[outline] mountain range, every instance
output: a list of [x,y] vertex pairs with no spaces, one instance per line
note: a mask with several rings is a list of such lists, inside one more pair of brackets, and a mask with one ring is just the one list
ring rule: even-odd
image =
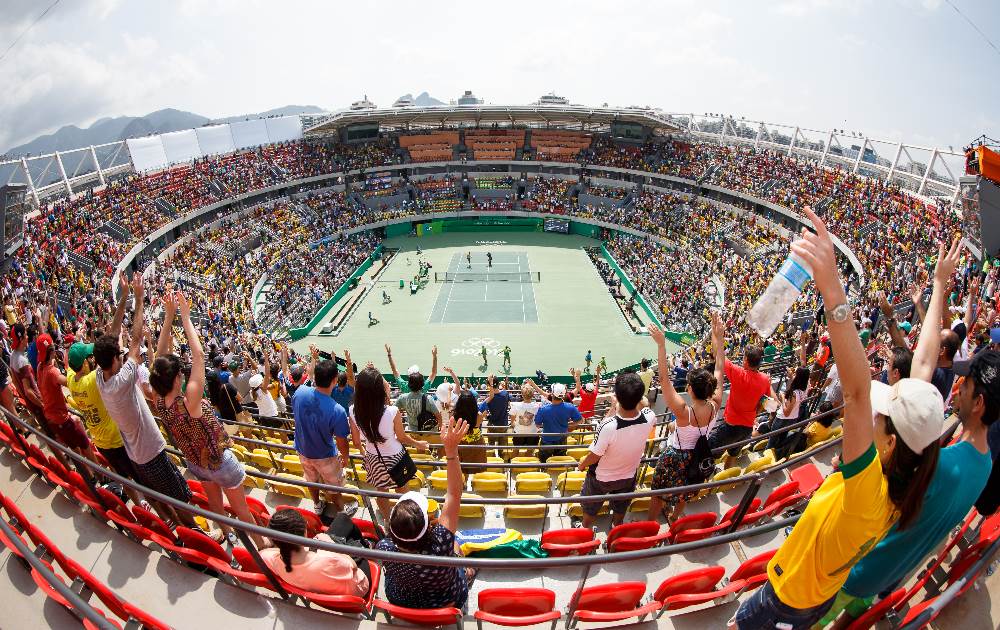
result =
[[53,133],[40,136],[28,142],[6,150],[5,155],[16,157],[29,154],[34,155],[74,149],[159,133],[164,133],[200,127],[208,124],[223,123],[254,118],[286,115],[323,113],[324,109],[311,105],[290,105],[258,113],[214,119],[193,113],[170,108],[159,110],[143,116],[103,117],[84,129],[74,125],[67,125]]
[[[302,114],[316,114],[327,111],[314,105],[289,105],[262,112],[214,119],[190,112],[169,108],[163,109],[141,116],[103,117],[84,129],[74,125],[67,125],[52,133],[43,135],[23,144],[10,148],[1,154],[7,157],[15,157],[43,154],[114,142],[121,140],[200,127],[209,124],[217,124],[249,119],[276,116]],[[448,104],[431,96],[425,91],[414,97],[409,93],[399,98],[412,98],[414,106],[435,106]]]

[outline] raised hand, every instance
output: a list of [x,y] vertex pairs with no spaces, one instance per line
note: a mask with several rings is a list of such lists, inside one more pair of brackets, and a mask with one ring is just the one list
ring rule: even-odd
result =
[[162,301],[165,314],[165,321],[169,321],[173,319],[177,311],[178,307],[176,300],[176,293],[168,293],[163,296]]
[[182,292],[178,290],[174,294],[174,299],[176,303],[176,307],[180,314],[182,319],[186,320],[190,318],[190,304],[186,297]]
[[452,422],[442,426],[440,434],[441,439],[446,455],[451,456],[457,455],[458,450],[458,446],[469,430],[469,426],[466,420],[462,419],[453,419]]
[[659,328],[659,327],[652,323],[648,323],[646,327],[651,339],[655,342],[657,346],[665,346],[665,336],[663,330]]
[[934,271],[934,281],[937,283],[947,284],[953,278],[955,270],[960,260],[962,248],[961,239],[960,235],[955,238],[947,252],[945,252],[945,243],[940,243],[938,251],[938,256]]

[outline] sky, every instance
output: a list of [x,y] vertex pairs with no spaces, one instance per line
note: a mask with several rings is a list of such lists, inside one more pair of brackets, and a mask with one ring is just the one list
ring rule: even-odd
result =
[[[170,106],[210,117],[244,114],[290,104],[339,109],[366,95],[379,106],[389,106],[400,94],[426,91],[445,102],[468,90],[492,104],[527,104],[552,91],[582,105],[649,105],[669,112],[718,113],[821,130],[847,129],[885,140],[958,149],[982,133],[1000,138],[1000,55],[944,0],[715,0],[494,2],[265,2],[258,0],[62,0],[0,59],[0,150],[71,123],[83,127],[104,116],[141,115]],[[53,0],[4,0],[0,32],[0,55]],[[1000,3],[996,0],[951,0],[1000,46]]]

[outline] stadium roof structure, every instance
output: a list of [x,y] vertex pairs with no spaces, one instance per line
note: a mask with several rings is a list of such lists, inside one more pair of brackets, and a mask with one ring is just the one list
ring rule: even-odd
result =
[[328,135],[350,125],[378,123],[382,129],[429,129],[450,126],[481,126],[485,125],[543,127],[551,127],[599,132],[608,131],[614,122],[641,124],[662,135],[684,131],[681,127],[657,110],[645,108],[625,108],[589,107],[577,105],[544,106],[536,105],[448,105],[446,106],[408,107],[356,110],[341,110],[324,117],[304,129],[304,135]]

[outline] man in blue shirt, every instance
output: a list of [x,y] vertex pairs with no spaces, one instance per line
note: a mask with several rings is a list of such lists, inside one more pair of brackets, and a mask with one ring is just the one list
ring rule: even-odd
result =
[[[337,386],[332,389],[331,396],[338,404],[346,410],[349,409],[353,398],[355,381],[352,361],[349,351],[345,350],[345,372],[338,375],[337,380]],[[332,357],[336,362],[336,355]]]
[[[535,417],[535,424],[541,427],[542,433],[568,433],[575,424],[583,419],[577,407],[565,401],[566,391],[566,385],[558,383],[552,386],[552,393],[550,397],[551,404],[543,405],[538,411]],[[551,456],[566,455],[566,448],[541,448],[539,452],[539,458],[543,463]],[[559,436],[553,435],[544,435],[541,439],[541,446],[566,445],[566,435]],[[545,392],[541,391],[544,397]]]
[[[495,375],[491,374],[487,379],[488,392],[486,400],[478,405],[478,411],[483,412],[488,412],[488,433],[495,434],[506,433],[509,423],[510,395],[505,389],[498,386]],[[490,435],[489,444],[498,444],[505,443],[505,437],[498,435]]]
[[[349,451],[348,438],[350,431],[346,410],[331,397],[338,371],[336,363],[330,359],[315,363],[314,376],[314,386],[300,385],[291,399],[295,423],[294,446],[299,455],[303,468],[303,476],[307,481],[342,486],[344,482],[343,469],[349,467]],[[325,512],[326,502],[321,499],[317,489],[310,487],[309,491],[317,514]],[[340,512],[342,501],[339,493],[327,492],[329,499]]]

